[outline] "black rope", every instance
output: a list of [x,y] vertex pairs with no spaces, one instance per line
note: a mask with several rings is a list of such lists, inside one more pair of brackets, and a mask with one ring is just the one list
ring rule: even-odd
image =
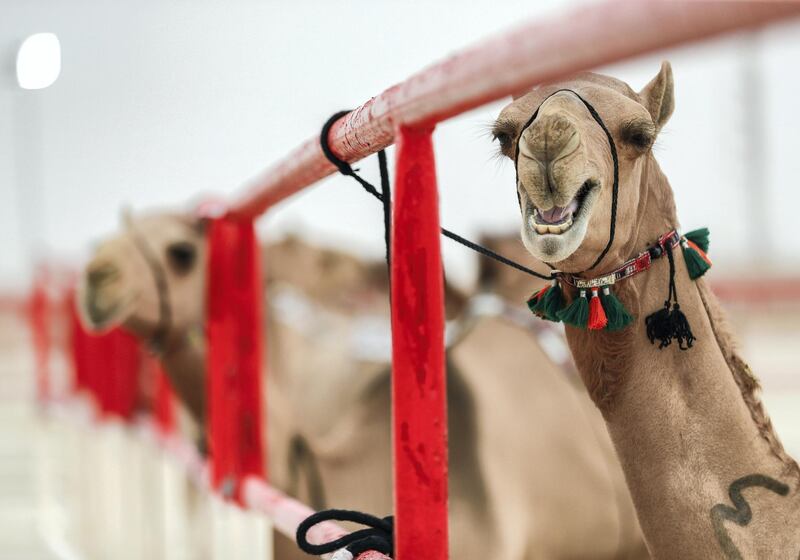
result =
[[613,163],[613,178],[611,212],[608,242],[590,267],[578,274],[582,274],[596,267],[607,254],[615,238],[615,234],[619,180],[619,167],[618,156],[615,143],[611,134],[604,122],[593,106],[576,92],[570,89],[559,89],[546,97],[523,127],[517,139],[514,159],[518,200],[521,206],[519,191],[519,178],[518,161],[520,149],[519,145],[523,134],[527,128],[531,126],[537,117],[541,106],[551,97],[561,92],[569,92],[575,95],[585,106],[593,118],[605,133],[608,141]]
[[[360,512],[348,510],[331,509],[312,514],[299,524],[296,534],[296,541],[299,548],[305,553],[317,556],[332,553],[343,548],[350,552],[354,558],[365,551],[374,550],[392,558],[394,554],[393,527],[393,516],[381,518]],[[308,541],[308,532],[316,525],[326,521],[341,521],[357,523],[368,527],[343,536],[327,543],[313,544]]]
[[[387,264],[391,259],[390,251],[391,213],[391,196],[390,183],[386,159],[385,150],[378,151],[381,180],[382,193],[378,192],[376,188],[357,174],[350,164],[341,159],[333,153],[329,143],[329,132],[335,122],[351,111],[341,111],[331,116],[322,128],[320,136],[320,142],[323,153],[330,162],[338,169],[341,174],[352,177],[358,181],[366,191],[374,197],[383,202],[386,251]],[[463,237],[445,228],[441,228],[441,233],[446,237],[476,252],[537,278],[549,280],[552,276],[539,273],[527,267]]]
[[387,159],[385,150],[379,150],[378,155],[381,184],[384,226],[385,256],[390,280],[391,282],[391,233],[392,211],[392,198]]
[[696,338],[693,333],[687,319],[682,311],[678,302],[677,291],[675,283],[675,265],[672,244],[668,241],[664,248],[667,254],[669,265],[669,280],[668,295],[663,307],[645,318],[646,333],[652,345],[658,341],[658,349],[667,348],[673,341],[677,341],[680,350],[686,350],[692,347]]

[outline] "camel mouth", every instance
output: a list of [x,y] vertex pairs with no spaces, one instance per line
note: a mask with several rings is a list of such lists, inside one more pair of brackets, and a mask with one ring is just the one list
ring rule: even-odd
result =
[[567,258],[578,249],[586,234],[590,218],[600,190],[600,181],[596,179],[585,180],[570,202],[563,207],[555,206],[547,210],[540,209],[523,193],[525,199],[522,232],[522,242],[533,256],[546,262],[558,262]]
[[594,203],[595,197],[589,197],[590,193],[600,184],[596,181],[591,179],[585,181],[570,202],[565,206],[554,206],[548,210],[542,210],[529,201],[528,215],[527,220],[530,229],[539,235],[561,235],[570,229],[580,217],[585,217],[591,209],[587,202]]
[[87,289],[83,294],[81,307],[83,312],[82,314],[88,327],[93,331],[98,332],[104,331],[115,326],[120,322],[120,318],[125,315],[134,302],[136,297],[119,298],[113,301],[108,301],[108,298],[98,290]]

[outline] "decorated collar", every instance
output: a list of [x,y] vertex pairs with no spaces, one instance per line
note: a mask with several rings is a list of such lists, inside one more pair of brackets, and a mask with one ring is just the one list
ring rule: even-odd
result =
[[[585,329],[615,331],[622,330],[632,323],[633,318],[610,288],[616,284],[648,270],[654,261],[666,255],[669,261],[670,278],[668,295],[663,308],[645,318],[647,333],[652,343],[659,340],[659,348],[665,348],[675,339],[681,349],[690,348],[695,339],[678,303],[674,279],[675,272],[673,250],[680,244],[690,278],[694,280],[702,276],[712,266],[707,254],[710,233],[706,227],[681,235],[674,229],[661,236],[653,245],[607,274],[596,278],[586,279],[554,270],[552,284],[535,293],[527,302],[531,311],[541,318]],[[568,288],[577,292],[568,305],[563,294]]]

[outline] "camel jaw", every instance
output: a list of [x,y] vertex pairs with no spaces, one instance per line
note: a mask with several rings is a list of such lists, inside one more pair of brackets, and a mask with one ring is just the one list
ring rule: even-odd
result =
[[569,204],[563,208],[541,211],[523,192],[523,223],[521,233],[523,244],[534,257],[545,262],[559,262],[567,258],[577,250],[585,238],[591,216],[600,191],[600,184],[598,180],[589,179],[584,182]]

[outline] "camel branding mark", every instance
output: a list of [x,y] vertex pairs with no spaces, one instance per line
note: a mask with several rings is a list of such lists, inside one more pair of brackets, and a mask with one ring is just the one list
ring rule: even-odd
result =
[[749,524],[752,519],[752,509],[741,493],[746,488],[757,486],[765,488],[781,496],[786,496],[790,490],[788,486],[768,476],[760,474],[753,474],[735,480],[729,487],[729,496],[734,507],[724,504],[717,504],[712,507],[710,513],[716,536],[719,543],[728,560],[742,560],[742,555],[731,539],[724,525],[725,520],[731,521],[743,527]]

